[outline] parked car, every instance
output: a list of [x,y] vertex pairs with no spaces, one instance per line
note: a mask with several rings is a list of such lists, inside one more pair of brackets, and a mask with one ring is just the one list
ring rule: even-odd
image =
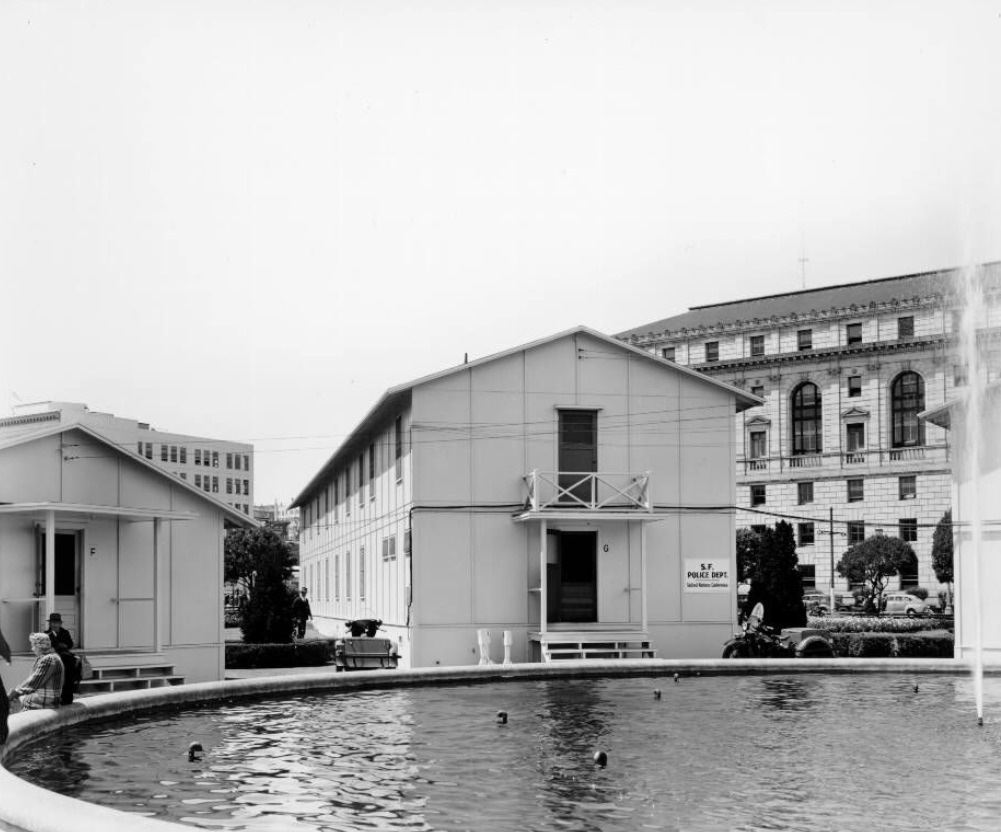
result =
[[906,615],[911,618],[933,614],[931,607],[924,601],[916,596],[906,593],[892,593],[884,596],[883,605],[883,611],[889,615]]
[[810,591],[803,594],[803,602],[808,614],[818,616],[823,616],[829,614],[830,600],[829,595],[825,593]]

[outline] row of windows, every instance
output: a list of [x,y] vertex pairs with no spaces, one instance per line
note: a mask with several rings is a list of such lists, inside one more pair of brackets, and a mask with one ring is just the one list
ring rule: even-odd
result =
[[[845,344],[849,346],[862,343],[863,339],[862,323],[854,322],[845,325]],[[897,339],[906,339],[914,336],[914,316],[905,316],[897,319]],[[802,329],[797,332],[797,351],[813,350],[813,329]],[[750,335],[749,342],[749,352],[752,357],[765,356],[765,335]],[[720,344],[718,340],[704,342],[704,361],[708,363],[720,361],[719,352]],[[668,360],[675,360],[675,347],[664,347],[661,351],[661,356]]]
[[[160,444],[160,461],[183,464],[187,464],[188,448],[184,446]],[[220,452],[212,451],[196,448],[193,452],[193,465],[218,468],[220,463]],[[225,454],[226,468],[230,469],[250,471],[250,455],[229,452]],[[138,441],[137,446],[139,455],[151,460],[154,458],[154,443]]]
[[[350,550],[333,556],[333,581],[331,585],[331,557],[323,558],[322,566],[319,562],[311,563],[308,567],[310,571],[307,580],[313,589],[313,594],[317,601],[353,601],[355,590],[359,601],[365,602],[367,593],[367,569],[366,546],[360,546],[355,557]],[[395,561],[397,557],[397,535],[391,535],[383,538],[381,542],[382,558],[384,562]],[[410,554],[410,530],[404,533],[404,552]],[[357,587],[353,580],[353,574],[357,574]]]
[[[916,518],[900,518],[898,522],[898,537],[905,542],[916,542],[918,538],[918,522]],[[816,539],[815,522],[802,522],[797,524],[797,534],[798,546],[814,545]],[[866,536],[866,526],[865,521],[847,521],[847,538],[850,545],[863,542]]]
[[[915,499],[917,495],[917,480],[916,475],[905,475],[898,477],[898,499],[903,500]],[[864,478],[850,478],[846,481],[846,502],[864,502]],[[799,505],[807,505],[814,502],[814,482],[797,482],[797,496]],[[755,484],[750,486],[750,506],[760,506],[767,504],[767,486],[763,484]]]

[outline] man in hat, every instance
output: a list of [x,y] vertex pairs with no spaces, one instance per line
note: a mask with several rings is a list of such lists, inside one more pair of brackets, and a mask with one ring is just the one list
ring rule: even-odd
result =
[[48,621],[49,627],[45,632],[49,637],[54,649],[63,663],[64,668],[61,704],[71,704],[73,700],[73,693],[77,678],[77,660],[73,651],[74,643],[69,631],[62,627],[62,619],[59,613],[54,612],[49,615]]
[[298,639],[302,639],[305,633],[307,620],[312,619],[311,610],[307,596],[307,587],[302,587],[300,591],[300,595],[293,600],[292,605],[292,614],[295,624],[295,634]]

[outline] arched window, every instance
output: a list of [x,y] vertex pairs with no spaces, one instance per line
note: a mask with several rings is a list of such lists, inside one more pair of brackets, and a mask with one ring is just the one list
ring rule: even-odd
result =
[[791,420],[792,430],[792,454],[797,455],[821,453],[822,449],[822,430],[821,395],[817,385],[806,381],[793,391]]
[[908,371],[901,374],[892,382],[891,391],[892,447],[921,446],[925,444],[924,424],[917,415],[925,409],[924,383],[922,377],[917,373]]

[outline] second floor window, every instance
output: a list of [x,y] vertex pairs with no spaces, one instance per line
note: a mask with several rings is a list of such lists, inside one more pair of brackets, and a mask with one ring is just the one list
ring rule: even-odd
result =
[[719,341],[712,341],[705,344],[705,362],[715,362],[719,360]]
[[847,526],[847,535],[849,545],[853,545],[858,543],[862,543],[865,539],[865,521],[848,521]]
[[924,445],[924,422],[917,417],[925,408],[924,383],[922,377],[916,373],[908,371],[899,375],[891,385],[892,448]]
[[848,397],[860,397],[862,393],[862,380],[861,376],[850,376],[848,379],[848,388],[847,393]]
[[814,523],[810,522],[800,523],[799,522],[798,527],[799,546],[813,545],[815,541],[815,534]]
[[751,459],[760,459],[767,456],[767,435],[765,431],[751,431],[749,436],[750,444],[749,454]]
[[899,519],[899,538],[906,542],[916,542],[918,537],[918,524],[916,518]]
[[820,453],[822,449],[822,424],[820,391],[815,384],[808,382],[796,387],[792,397],[792,424],[793,454],[798,455]]
[[898,317],[898,339],[901,339],[913,337],[914,333],[914,316]]
[[847,502],[859,502],[864,500],[864,480],[860,478],[847,480]]
[[899,477],[898,484],[898,496],[900,500],[912,499],[916,499],[916,476],[912,475],[908,475]]
[[750,488],[751,506],[765,505],[766,501],[766,485],[752,485]]
[[814,499],[814,482],[801,482],[797,484],[798,498],[798,504],[802,505],[806,504],[813,503]]
[[797,347],[799,351],[803,351],[812,349],[812,330],[808,329],[799,330],[797,334]]
[[863,450],[865,447],[865,425],[862,423],[851,423],[846,426],[846,439],[847,451],[852,452]]
[[750,352],[751,356],[761,356],[765,354],[764,335],[755,335],[750,337]]
[[862,342],[862,323],[853,323],[846,326],[846,343],[849,345],[857,344]]

